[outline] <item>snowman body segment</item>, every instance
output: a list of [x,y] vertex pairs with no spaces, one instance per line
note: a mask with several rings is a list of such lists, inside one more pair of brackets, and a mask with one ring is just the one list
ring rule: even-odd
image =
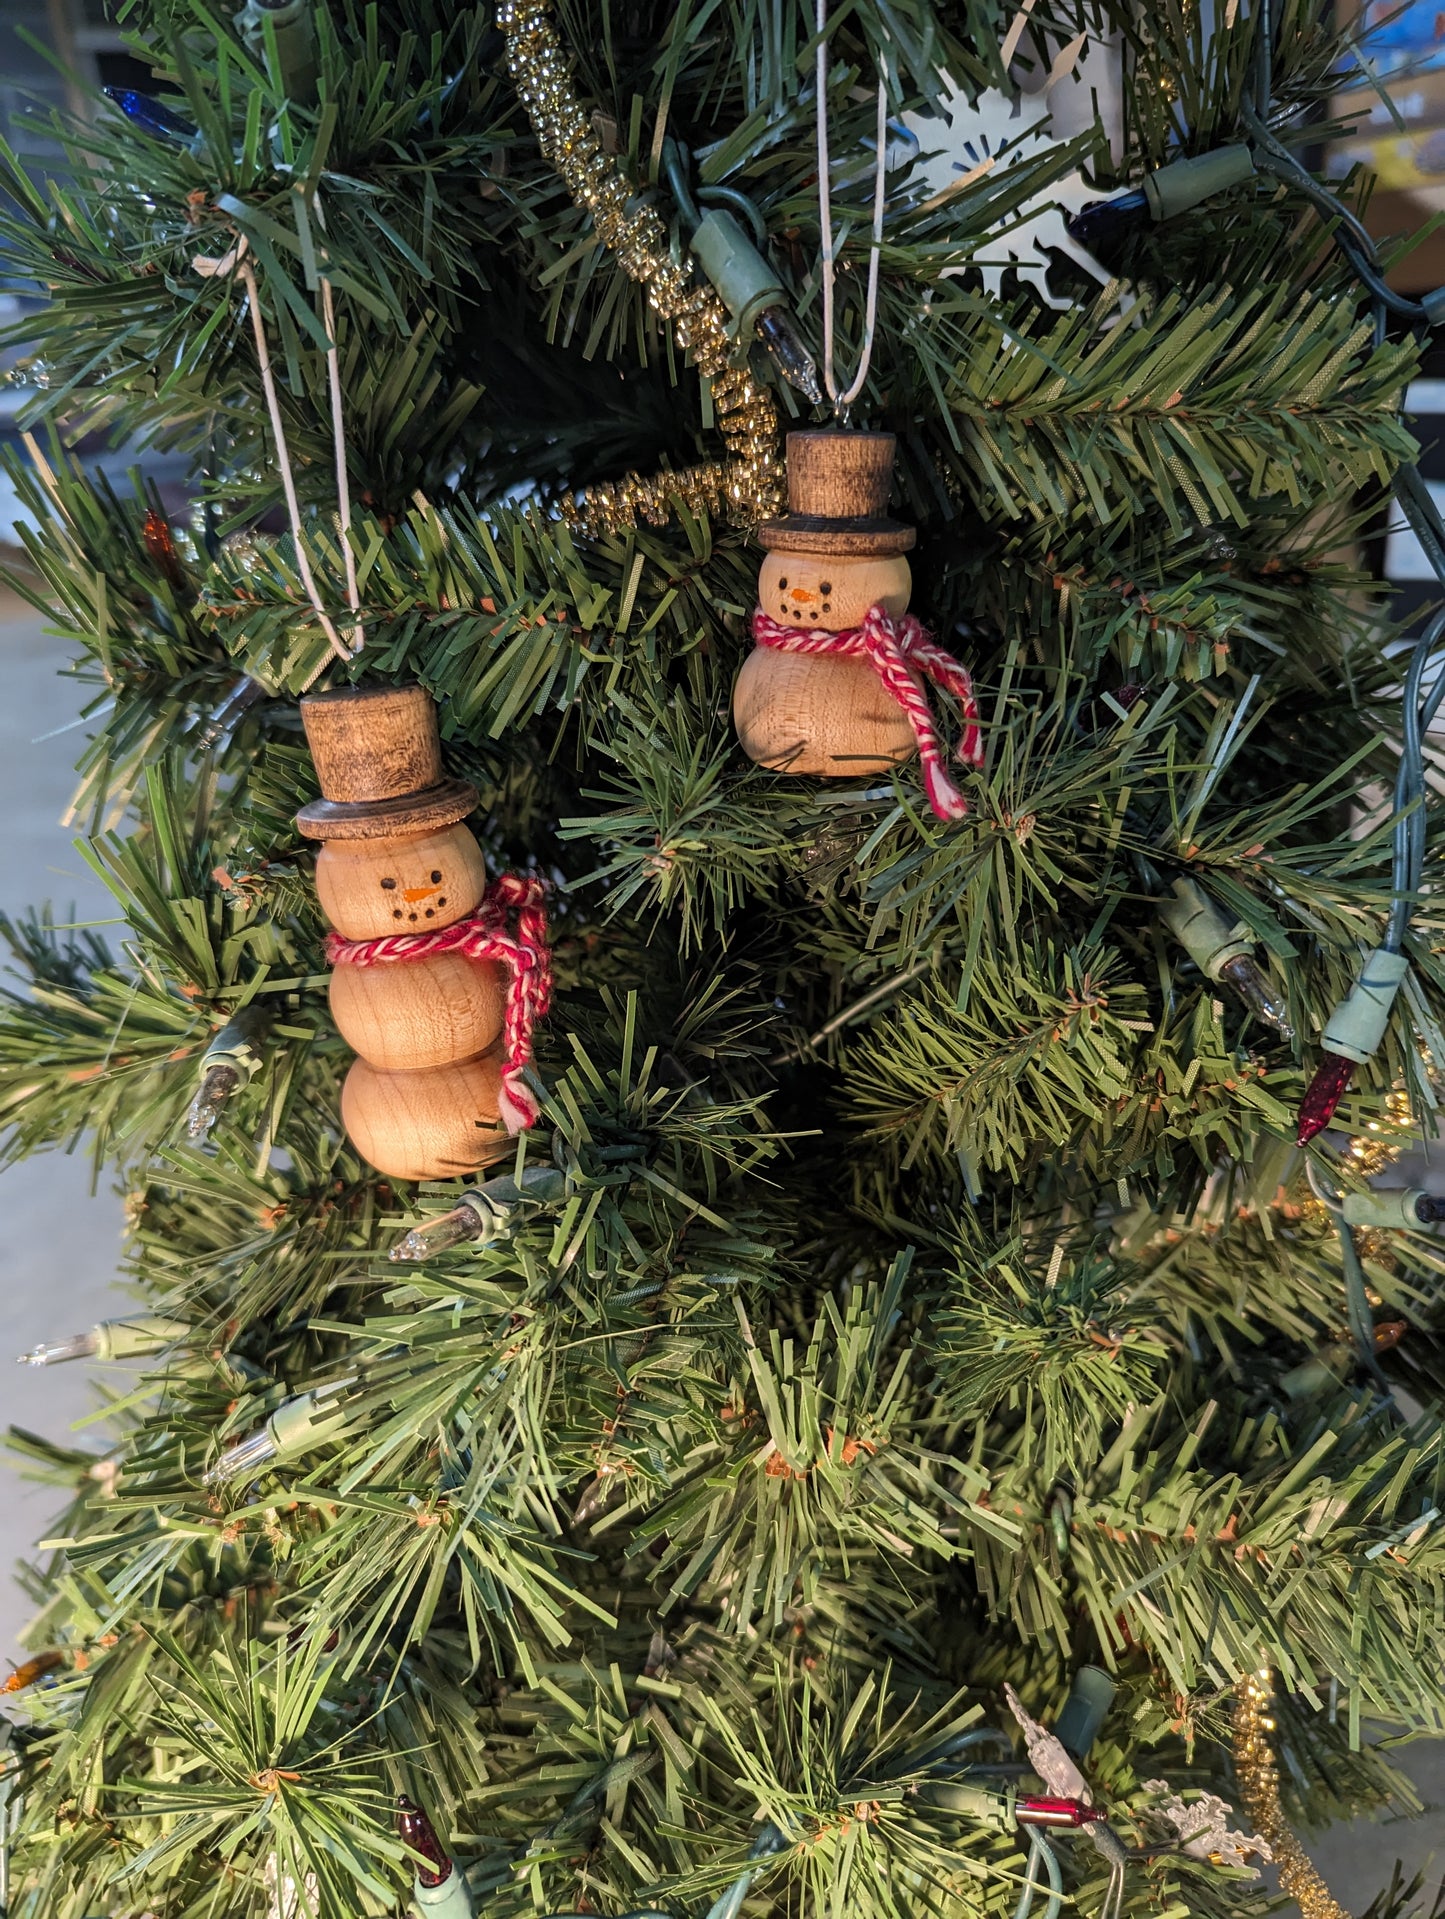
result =
[[[317,860],[318,898],[328,921],[344,941],[375,941],[391,935],[438,932],[477,913],[487,883],[482,851],[462,821],[477,802],[473,787],[443,776],[434,702],[422,687],[350,688],[303,699],[300,709],[324,796],[297,815],[301,831],[323,842]],[[440,950],[399,964],[338,965],[331,976],[330,1004],[339,1032],[357,1054],[342,1091],[342,1119],[348,1136],[368,1163],[392,1177],[416,1180],[466,1175],[510,1150],[501,1110],[501,1041],[506,1003],[505,969],[496,962]]]
[[[896,442],[891,434],[822,430],[791,433],[786,444],[790,514],[761,526],[757,537],[768,551],[759,576],[759,610],[772,621],[803,634],[838,634],[858,629],[875,606],[897,621],[908,611],[912,577],[905,554],[915,544],[915,530],[885,518]],[[742,748],[755,763],[786,773],[839,778],[886,771],[913,756],[917,742],[908,718],[865,660],[825,652],[795,652],[759,645],[745,661],[734,690],[734,721]]]

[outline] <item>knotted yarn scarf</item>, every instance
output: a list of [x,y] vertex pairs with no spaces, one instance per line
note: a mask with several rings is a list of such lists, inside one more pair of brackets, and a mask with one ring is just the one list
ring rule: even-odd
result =
[[968,814],[967,800],[949,776],[923,682],[926,678],[959,699],[965,722],[955,754],[960,762],[976,769],[983,764],[982,734],[971,677],[961,663],[939,646],[912,614],[896,621],[875,603],[858,627],[838,632],[800,629],[775,621],[760,608],[753,614],[751,632],[759,646],[800,654],[865,659],[908,719],[918,748],[928,802],[938,819],[957,820]]
[[540,1114],[536,1100],[522,1075],[531,1061],[533,1029],[551,1005],[552,976],[542,882],[506,873],[490,883],[475,913],[445,928],[352,941],[334,933],[328,935],[325,951],[329,965],[373,965],[417,960],[453,950],[475,961],[499,961],[509,970],[503,1025],[504,1055],[498,1110],[510,1134],[532,1126]]

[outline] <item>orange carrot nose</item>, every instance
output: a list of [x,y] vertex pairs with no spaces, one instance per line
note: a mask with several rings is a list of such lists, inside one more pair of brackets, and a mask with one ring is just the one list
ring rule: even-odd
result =
[[436,885],[410,889],[402,889],[403,899],[410,904],[431,897],[440,890]]
[[789,597],[795,602],[802,603],[807,603],[816,599],[817,595],[809,590],[796,587],[791,589]]

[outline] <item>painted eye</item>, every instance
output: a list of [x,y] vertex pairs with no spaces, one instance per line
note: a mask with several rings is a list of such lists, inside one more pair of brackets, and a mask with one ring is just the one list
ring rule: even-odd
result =
[[439,883],[442,878],[442,873],[438,870],[432,870],[430,877],[432,883]]
[[380,881],[380,885],[383,890],[395,890],[397,882],[394,878],[384,878]]
[[788,585],[787,577],[780,577],[778,584],[780,589],[786,589]]
[[832,590],[831,582],[820,582],[819,590],[822,595],[830,595]]

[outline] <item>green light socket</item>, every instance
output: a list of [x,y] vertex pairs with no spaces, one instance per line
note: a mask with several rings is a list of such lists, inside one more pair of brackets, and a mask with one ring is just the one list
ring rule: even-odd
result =
[[773,269],[732,214],[717,209],[707,211],[693,235],[689,246],[708,280],[716,290],[734,319],[734,338],[750,346],[758,318],[768,308],[786,304],[786,293]]
[[183,1322],[157,1316],[140,1316],[103,1322],[94,1329],[96,1359],[106,1363],[149,1355],[186,1337],[192,1329]]
[[426,1919],[473,1919],[474,1908],[465,1877],[460,1868],[454,1865],[452,1872],[439,1886],[424,1886],[418,1877],[413,1881],[413,1908]]
[[212,1039],[201,1061],[202,1075],[218,1064],[231,1064],[242,1079],[249,1080],[262,1065],[261,1041],[270,1022],[270,1011],[252,1003],[236,1014]]
[[346,1427],[346,1409],[343,1391],[355,1381],[347,1379],[292,1398],[277,1408],[266,1425],[278,1456],[304,1451],[339,1436]]
[[1231,919],[1213,902],[1198,882],[1180,877],[1173,882],[1172,897],[1166,897],[1160,904],[1160,917],[1207,978],[1218,982],[1223,967],[1229,960],[1251,953],[1253,943],[1244,927]]
[[1015,1789],[970,1783],[967,1779],[931,1780],[920,1787],[920,1794],[928,1803],[946,1811],[960,1815],[992,1830],[1007,1832],[1014,1830]]
[[1250,149],[1242,145],[1222,147],[1202,155],[1174,162],[1144,177],[1143,188],[1151,215],[1156,222],[1172,219],[1210,198],[1252,177],[1256,170]]
[[1066,1701],[1051,1729],[1067,1751],[1079,1760],[1085,1759],[1093,1745],[1117,1691],[1117,1683],[1106,1670],[1093,1666],[1083,1666],[1075,1675]]
[[273,75],[287,97],[301,106],[310,106],[316,103],[318,71],[310,0],[247,0],[235,20],[248,51],[263,65],[267,64],[267,26],[274,32],[277,67]]
[[1433,1223],[1427,1214],[1423,1219],[1419,1210],[1420,1202],[1431,1198],[1421,1189],[1408,1188],[1350,1193],[1342,1200],[1342,1216],[1345,1224],[1350,1226],[1422,1230]]
[[1280,1387],[1290,1400],[1299,1401],[1315,1398],[1341,1383],[1352,1360],[1353,1350],[1348,1342],[1335,1342],[1280,1376]]
[[1373,1056],[1382,1040],[1397,993],[1409,970],[1409,962],[1403,954],[1380,948],[1369,954],[1349,995],[1335,1009],[1322,1035],[1321,1046],[1329,1052],[1360,1064]]

